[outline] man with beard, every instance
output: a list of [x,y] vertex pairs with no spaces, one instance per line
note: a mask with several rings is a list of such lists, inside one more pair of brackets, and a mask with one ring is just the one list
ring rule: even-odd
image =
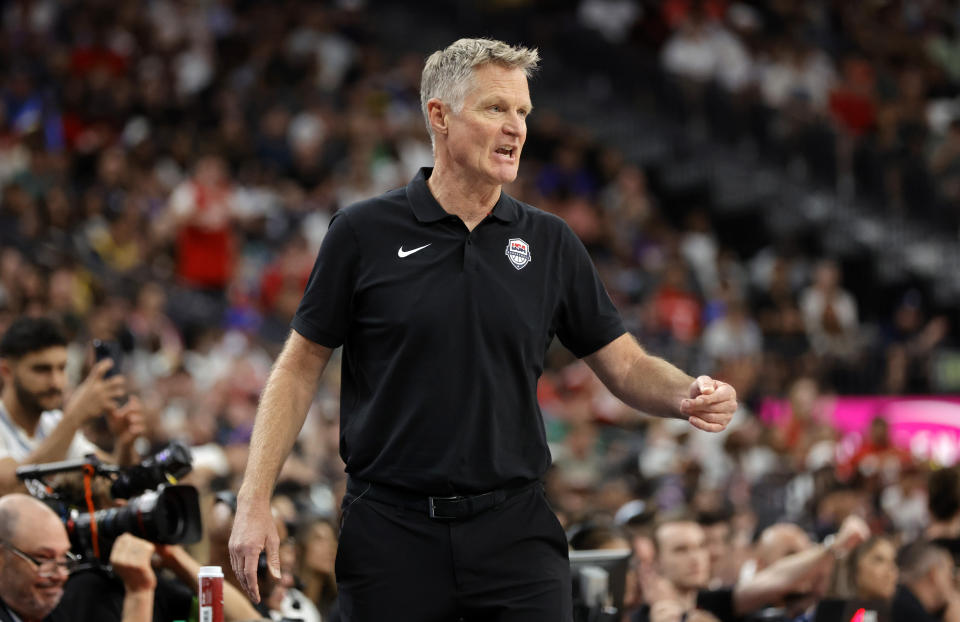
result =
[[16,478],[16,468],[22,464],[40,464],[81,457],[99,451],[80,431],[86,423],[104,414],[113,422],[112,430],[118,440],[114,451],[118,455],[127,452],[135,436],[132,432],[139,427],[139,410],[134,400],[124,408],[118,408],[116,400],[125,394],[125,381],[121,375],[106,376],[113,363],[107,360],[98,362],[64,405],[64,394],[66,387],[67,340],[54,322],[45,318],[24,318],[14,321],[0,341],[0,377],[2,384],[0,395],[0,494],[23,490],[23,486]]

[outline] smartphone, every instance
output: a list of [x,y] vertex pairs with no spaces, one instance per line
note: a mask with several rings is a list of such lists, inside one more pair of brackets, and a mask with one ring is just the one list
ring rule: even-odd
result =
[[108,378],[116,375],[120,373],[120,368],[122,353],[118,343],[114,341],[103,341],[96,338],[93,342],[95,361],[97,363],[108,358],[113,361],[113,366],[104,374],[104,378]]

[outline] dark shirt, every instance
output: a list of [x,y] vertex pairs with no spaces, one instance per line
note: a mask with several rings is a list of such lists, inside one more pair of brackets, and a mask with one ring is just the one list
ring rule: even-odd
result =
[[0,599],[0,622],[20,622],[19,617],[14,617],[15,613],[14,615],[2,599]]
[[332,220],[292,326],[301,336],[329,348],[343,346],[340,450],[348,473],[357,478],[431,494],[480,492],[532,481],[544,475],[551,461],[536,393],[546,351],[555,335],[576,357],[588,356],[623,334],[623,324],[581,242],[562,220],[502,194],[490,214],[470,232],[457,216],[449,215],[433,197],[425,181],[433,170],[424,168],[407,186],[340,210]]
[[[735,617],[733,599],[733,588],[723,588],[716,590],[702,590],[697,593],[696,609],[708,612],[715,616],[721,622],[737,622],[743,619]],[[630,622],[650,622],[650,608],[647,604],[631,616]]]
[[[125,591],[121,581],[98,568],[74,573],[66,583],[63,596],[56,609],[46,617],[45,622],[120,622],[122,618],[123,600]],[[178,581],[169,579],[164,574],[158,574],[154,602],[154,622],[166,622],[189,619],[193,602],[193,592]]]
[[916,622],[941,622],[943,615],[936,615],[928,613],[912,591],[904,585],[899,585],[893,599],[892,610],[892,619],[897,622],[903,621]]

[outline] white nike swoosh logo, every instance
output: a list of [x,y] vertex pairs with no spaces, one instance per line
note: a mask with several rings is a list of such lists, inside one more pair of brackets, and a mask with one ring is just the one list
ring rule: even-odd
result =
[[431,245],[432,244],[427,244],[422,246],[408,251],[405,251],[402,246],[398,250],[397,254],[399,258],[404,258],[417,252]]

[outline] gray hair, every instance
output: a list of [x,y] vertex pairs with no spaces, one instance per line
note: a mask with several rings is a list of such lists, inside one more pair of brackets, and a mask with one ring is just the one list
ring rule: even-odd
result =
[[446,48],[435,52],[427,59],[422,73],[420,94],[421,98],[421,106],[430,138],[434,142],[434,135],[428,115],[427,102],[435,97],[448,104],[458,114],[461,110],[468,90],[471,84],[475,67],[487,64],[496,64],[509,69],[521,69],[528,79],[537,68],[540,58],[537,48],[515,47],[501,41],[482,38],[464,38],[456,41]]

